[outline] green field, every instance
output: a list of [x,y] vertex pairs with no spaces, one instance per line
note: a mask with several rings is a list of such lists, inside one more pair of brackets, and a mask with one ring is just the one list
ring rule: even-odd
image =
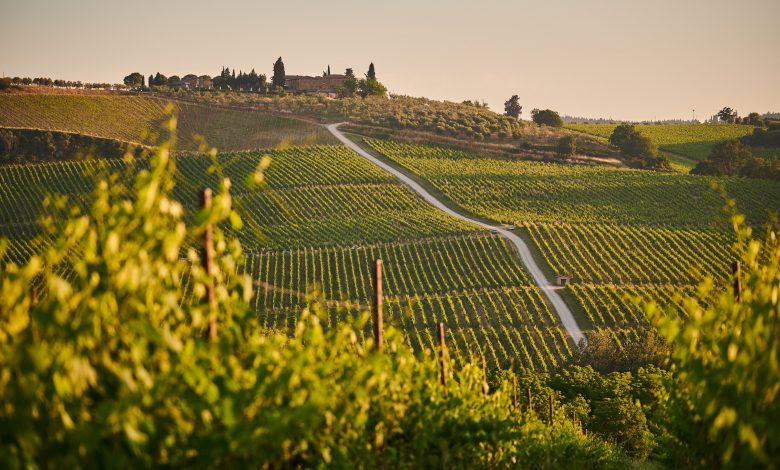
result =
[[[643,135],[651,139],[652,143],[663,150],[684,156],[695,161],[701,161],[707,159],[714,145],[721,141],[737,139],[752,133],[755,127],[750,125],[730,124],[636,124],[636,129]],[[567,123],[564,127],[601,138],[608,139],[617,124],[581,124]]]
[[636,325],[644,322],[640,308],[626,296],[658,301],[661,305],[675,307],[677,293],[690,292],[701,279],[709,277],[722,287],[726,282],[732,255],[730,248],[733,238],[721,209],[726,202],[710,187],[713,183],[722,185],[753,224],[760,225],[769,221],[772,211],[780,210],[780,184],[768,181],[732,178],[710,178],[624,169],[531,162],[501,158],[489,158],[446,149],[378,140],[366,140],[372,148],[420,176],[453,202],[471,213],[500,222],[519,225],[518,232],[534,244],[550,273],[570,275],[572,284],[566,289],[577,304],[585,327],[608,328],[619,343]]
[[[145,137],[150,129],[159,129],[160,124],[167,115],[168,101],[153,97],[121,95],[57,95],[35,94],[2,94],[0,98],[0,127],[38,129],[64,131],[129,142],[148,143]],[[335,142],[332,137],[324,128],[301,121],[258,112],[244,111],[201,105],[175,102],[171,105],[178,118],[179,150],[198,150],[199,143],[194,135],[202,135],[210,145],[222,150],[244,150],[274,147],[283,142],[295,145]]]

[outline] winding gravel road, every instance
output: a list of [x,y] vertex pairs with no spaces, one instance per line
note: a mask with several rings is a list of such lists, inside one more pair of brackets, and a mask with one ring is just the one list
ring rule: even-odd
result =
[[473,224],[489,229],[495,230],[514,244],[523,262],[539,288],[547,297],[566,330],[575,343],[579,345],[584,336],[570,310],[558,293],[555,286],[547,280],[544,274],[533,258],[530,251],[525,243],[520,237],[508,230],[490,225],[464,216],[452,210],[433,196],[416,182],[394,168],[373,156],[343,135],[337,128],[343,123],[336,123],[325,126],[342,143],[366,159],[390,173],[417,193],[429,203],[438,209],[452,216]]

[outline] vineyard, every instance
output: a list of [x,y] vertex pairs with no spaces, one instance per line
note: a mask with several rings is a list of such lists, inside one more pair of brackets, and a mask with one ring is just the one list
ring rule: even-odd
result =
[[[641,134],[651,139],[652,143],[663,150],[684,155],[692,160],[701,161],[707,159],[714,145],[721,141],[737,139],[752,133],[755,127],[751,125],[731,124],[637,124],[636,128]],[[617,124],[582,124],[566,123],[565,127],[574,130],[606,139],[610,136]]]
[[780,184],[740,179],[718,179],[621,169],[565,165],[483,157],[453,150],[377,140],[366,140],[372,148],[417,174],[455,203],[474,214],[501,222],[518,225],[518,233],[533,244],[549,269],[549,276],[568,275],[572,281],[565,289],[571,299],[578,304],[583,325],[611,330],[618,345],[637,326],[645,323],[639,304],[631,299],[653,300],[678,311],[677,294],[690,291],[702,278],[709,277],[719,286],[725,285],[733,256],[731,250],[733,239],[721,210],[725,200],[709,186],[716,183],[724,186],[728,194],[736,199],[738,208],[757,226],[768,222],[772,212],[780,208]]
[[[437,322],[446,323],[456,362],[465,363],[469,358],[484,355],[491,366],[523,365],[544,370],[570,357],[572,345],[536,287],[531,284],[512,248],[502,239],[432,208],[389,175],[342,146],[313,146],[258,152],[220,154],[215,160],[204,156],[181,156],[177,158],[175,196],[190,213],[195,210],[201,187],[215,187],[221,175],[231,179],[233,204],[242,211],[243,228],[222,227],[239,238],[247,255],[244,269],[255,282],[255,297],[252,304],[263,327],[292,332],[312,290],[319,289],[333,316],[323,320],[331,327],[347,307],[353,314],[370,303],[372,288],[371,265],[380,256],[385,264],[385,298],[387,322],[406,332],[406,342],[417,351],[432,348]],[[0,234],[13,240],[6,259],[21,261],[47,241],[36,238],[38,216],[54,208],[44,208],[42,201],[50,193],[66,195],[85,210],[96,176],[108,172],[122,175],[118,182],[127,181],[149,164],[142,158],[131,165],[121,160],[90,160],[0,167]],[[271,165],[266,171],[267,185],[256,189],[244,184],[266,154],[271,157]]]
[[401,144],[376,139],[367,141],[375,149],[428,181],[454,202],[470,212],[503,223],[525,224],[529,222],[550,223],[568,222],[687,226],[698,227],[721,226],[725,219],[720,215],[724,202],[719,193],[711,189],[712,184],[722,185],[730,197],[736,199],[738,208],[754,225],[766,222],[770,213],[780,208],[780,186],[770,181],[738,178],[716,178],[662,173],[628,169],[532,162],[506,158],[489,158],[455,150],[418,145]]
[[[23,128],[65,131],[129,142],[139,142],[148,143],[148,129],[156,129],[167,114],[168,101],[152,97],[117,95],[56,95],[34,94],[5,94],[0,96],[0,127]],[[202,135],[211,145],[223,150],[241,150],[273,147],[284,141],[294,145],[334,142],[329,134],[319,126],[297,120],[274,116],[264,113],[243,111],[185,103],[174,103],[174,109],[178,117],[179,149],[184,150],[197,150],[200,143],[194,135]]]

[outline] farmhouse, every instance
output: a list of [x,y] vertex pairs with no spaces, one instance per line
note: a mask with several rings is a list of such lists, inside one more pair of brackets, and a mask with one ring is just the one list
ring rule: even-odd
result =
[[186,89],[213,89],[213,84],[212,79],[206,75],[204,75],[199,77],[193,74],[188,74],[181,78],[179,82],[179,86]]
[[332,74],[332,75],[312,77],[312,76],[289,75],[285,77],[285,89],[293,93],[312,94],[324,94],[330,96],[335,96],[340,88],[348,78],[346,75],[342,75]]

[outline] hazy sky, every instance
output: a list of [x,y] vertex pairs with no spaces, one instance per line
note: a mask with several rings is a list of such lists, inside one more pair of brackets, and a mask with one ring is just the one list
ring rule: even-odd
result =
[[0,69],[7,76],[43,76],[74,80],[118,83],[130,72],[174,74],[218,74],[222,66],[271,75],[271,63],[281,54],[289,74],[319,74],[329,63],[334,74],[352,66],[361,75],[373,60],[379,78],[392,92],[457,101],[474,98],[487,101],[493,109],[503,110],[503,100],[519,93],[526,118],[533,107],[550,108],[569,115],[631,119],[689,118],[694,108],[698,117],[707,117],[728,104],[742,113],[780,111],[780,0],[573,0],[497,1],[426,0],[354,1],[146,0],[0,0]]

